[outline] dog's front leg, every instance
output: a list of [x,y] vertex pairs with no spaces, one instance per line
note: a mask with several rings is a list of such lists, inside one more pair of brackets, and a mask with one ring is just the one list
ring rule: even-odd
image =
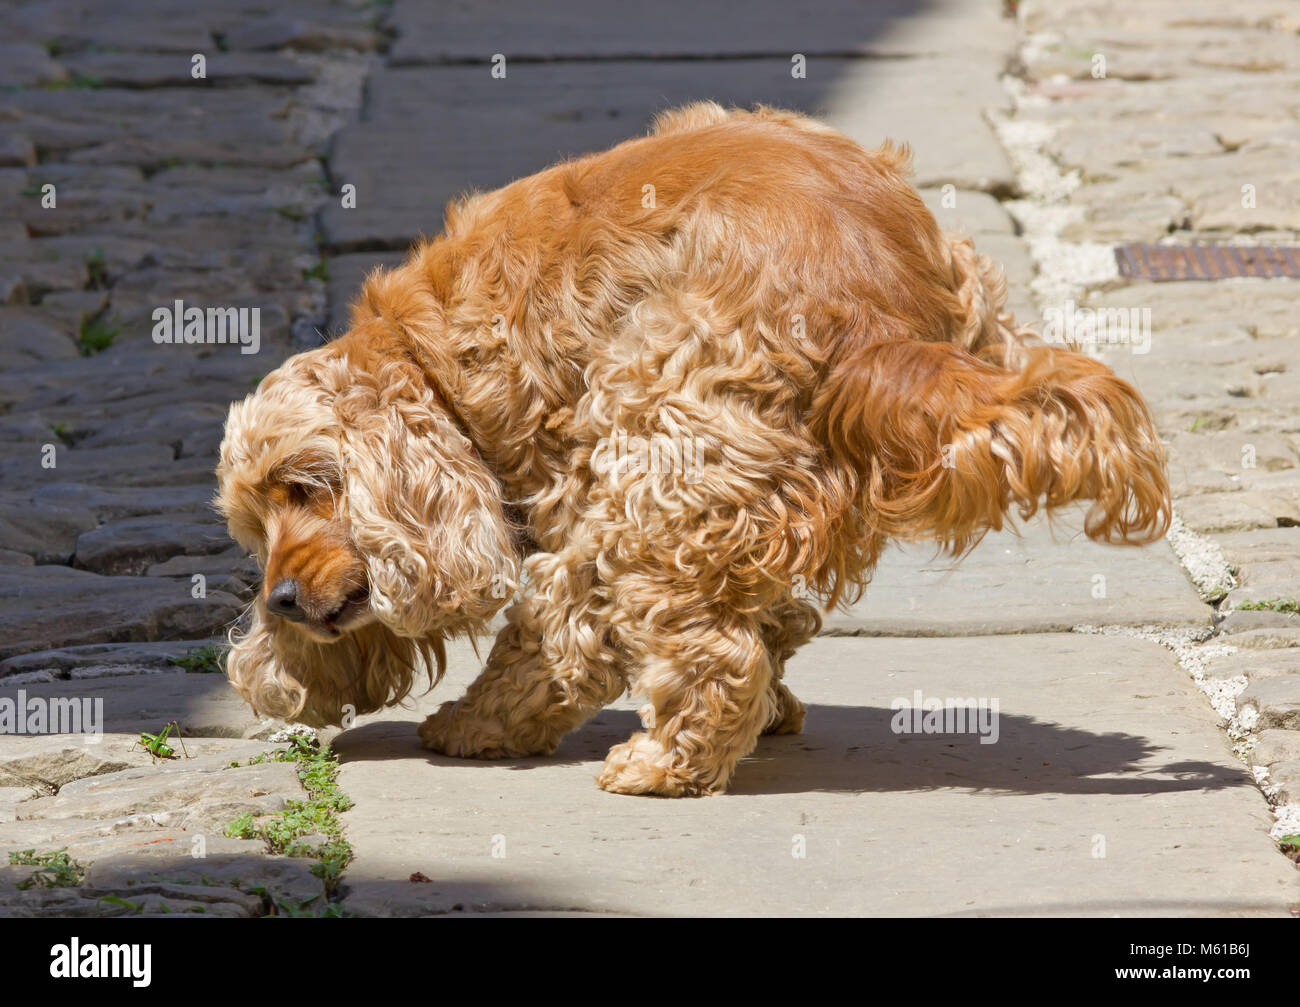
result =
[[536,554],[526,561],[531,589],[529,596],[511,609],[482,672],[460,700],[446,703],[418,729],[425,747],[458,757],[501,758],[551,753],[563,737],[618,696],[625,687],[618,655],[607,641],[608,622],[596,581],[595,564],[578,548],[551,554]]
[[786,719],[802,721],[802,706],[781,709],[782,701],[799,704],[774,678],[773,658],[762,617],[694,594],[681,584],[632,573],[619,579],[618,594],[628,607],[620,609],[620,638],[630,654],[629,675],[632,694],[647,701],[640,711],[646,730],[610,750],[597,782],[605,790],[618,793],[675,796],[711,794],[723,791],[737,762],[753,750],[763,729],[778,728]]

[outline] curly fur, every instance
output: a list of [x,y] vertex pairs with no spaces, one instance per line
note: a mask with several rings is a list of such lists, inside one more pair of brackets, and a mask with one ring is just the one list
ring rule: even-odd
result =
[[[645,730],[611,751],[597,781],[608,791],[675,795],[719,792],[761,733],[799,731],[804,709],[782,681],[785,661],[821,627],[811,594],[833,604],[858,595],[889,539],[930,539],[960,553],[1013,510],[1024,516],[1078,499],[1094,500],[1085,529],[1095,539],[1141,542],[1163,535],[1170,514],[1162,452],[1145,406],[1131,387],[1079,352],[1035,345],[1005,312],[1005,280],[968,240],[944,237],[906,178],[907,152],[890,146],[871,153],[818,123],[779,110],[732,111],[706,102],[660,115],[652,134],[451,205],[443,235],[420,245],[403,266],[368,277],[345,337],[292,359],[231,412],[219,475],[231,531],[264,559],[270,581],[292,576],[323,640],[267,612],[264,594],[231,658],[231,680],[260,711],[318,721],[400,700],[421,674],[436,675],[443,635],[479,628],[524,583],[478,679],[419,728],[426,746],[455,756],[498,757],[541,753],[627,688],[641,699]],[[368,611],[343,633],[328,615],[354,612],[360,579],[369,593]]]

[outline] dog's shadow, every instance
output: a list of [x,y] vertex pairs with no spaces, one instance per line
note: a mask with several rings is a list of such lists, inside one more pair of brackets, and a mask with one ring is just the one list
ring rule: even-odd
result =
[[[734,795],[786,794],[820,791],[851,793],[924,791],[944,788],[1024,794],[1142,794],[1219,789],[1243,783],[1244,770],[1199,760],[1161,764],[1157,754],[1165,749],[1146,738],[1121,732],[1098,733],[1018,715],[1000,713],[997,742],[983,745],[975,734],[897,734],[890,724],[898,714],[889,709],[811,704],[802,735],[764,736],[753,754],[742,761],[727,790]],[[555,754],[545,757],[491,761],[455,759],[420,750],[414,723],[381,721],[348,730],[334,741],[343,763],[409,757],[418,752],[437,765],[469,771],[489,765],[527,772],[542,766],[585,765],[594,776],[608,749],[642,728],[631,711],[606,710],[564,739]]]

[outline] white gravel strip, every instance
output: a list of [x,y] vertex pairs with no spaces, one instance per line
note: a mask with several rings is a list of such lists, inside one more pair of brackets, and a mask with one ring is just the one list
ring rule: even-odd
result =
[[1017,173],[1018,181],[1027,198],[1002,204],[1017,221],[1037,269],[1030,286],[1040,309],[1079,301],[1086,288],[1108,284],[1120,276],[1113,249],[1110,244],[1067,242],[1058,237],[1065,226],[1082,219],[1083,209],[1066,202],[1082,182],[1077,169],[1064,174],[1043,148],[1056,132],[1056,125],[1039,119],[1018,120],[1014,117],[1021,108],[1045,106],[1049,99],[1026,95],[1023,81],[1008,75],[1001,79],[1013,103],[1012,113],[991,113],[990,120]]
[[1188,529],[1175,512],[1166,538],[1203,598],[1208,601],[1217,600],[1225,595],[1238,584],[1233,570],[1217,543]]

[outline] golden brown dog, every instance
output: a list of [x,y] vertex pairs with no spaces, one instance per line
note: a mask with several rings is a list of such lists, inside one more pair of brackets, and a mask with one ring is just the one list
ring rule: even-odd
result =
[[676,795],[718,792],[762,733],[800,731],[804,708],[781,681],[785,662],[821,625],[813,595],[831,604],[859,593],[887,540],[930,538],[959,553],[1015,511],[1093,500],[1085,529],[1093,538],[1134,542],[1160,537],[1170,517],[1162,450],[1141,398],[1100,363],[1068,349],[1032,345],[1002,312],[1006,288],[998,270],[966,242],[945,238],[906,179],[906,155],[888,146],[872,153],[813,121],[781,111],[731,112],[705,102],[662,115],[651,134],[452,205],[443,235],[418,247],[403,266],[369,276],[344,337],[288,360],[230,413],[219,469],[219,502],[234,536],[262,559],[266,585],[228,661],[231,681],[259,712],[319,725],[400,701],[420,678],[441,673],[445,636],[479,629],[523,587],[477,681],[419,728],[426,747],[465,758],[548,754],[563,736],[627,689],[642,699],[646,730],[610,751],[598,783],[608,791]]

